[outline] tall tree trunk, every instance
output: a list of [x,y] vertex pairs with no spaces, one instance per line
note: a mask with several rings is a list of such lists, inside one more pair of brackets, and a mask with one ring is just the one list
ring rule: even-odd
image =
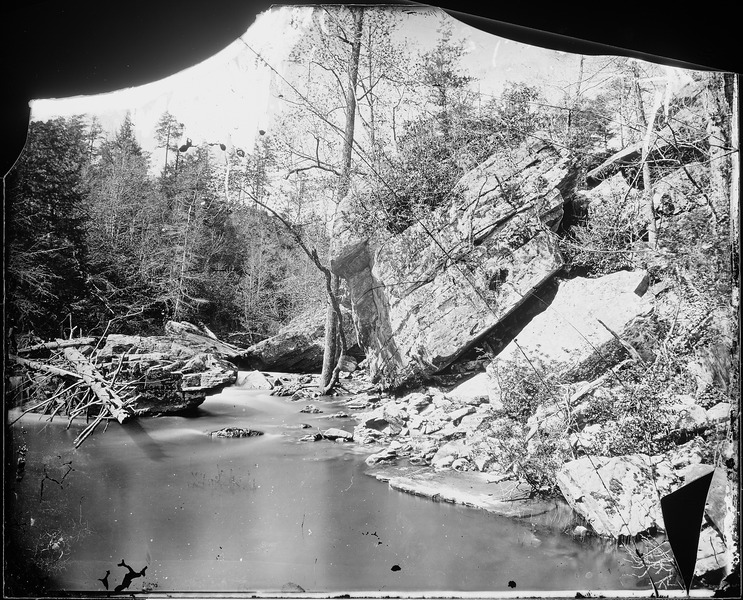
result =
[[[349,192],[356,113],[356,89],[358,81],[359,62],[363,25],[364,9],[361,7],[353,10],[354,23],[352,44],[348,67],[348,83],[346,91],[346,114],[343,146],[342,151],[341,173],[338,179],[336,198],[339,203]],[[332,301],[332,297],[329,293],[325,329],[325,343],[322,373],[322,387],[325,393],[330,391],[338,357],[338,327],[342,328],[341,314],[337,314],[337,308]],[[331,287],[336,298],[340,283],[339,277],[333,273]]]
[[654,126],[657,113],[660,108],[662,99],[660,92],[656,92],[654,103],[650,116],[646,123],[646,129],[642,152],[643,196],[644,211],[647,223],[648,240],[648,244],[651,249],[657,248],[657,230],[653,200],[653,196],[654,192],[649,161],[649,155],[655,143],[655,137]]
[[188,253],[188,241],[191,219],[192,210],[196,200],[196,192],[188,208],[186,228],[184,233],[183,244],[183,250],[180,265],[176,299],[173,319],[178,322],[181,317],[181,305],[183,301],[185,285],[185,278]]
[[166,140],[165,149],[165,158],[164,165],[162,173],[162,178],[164,182],[167,173],[168,157],[169,153],[170,139],[171,126],[172,125],[168,124],[167,136]]
[[644,135],[641,159],[641,163],[643,186],[643,208],[647,225],[648,243],[650,248],[655,249],[657,245],[657,231],[653,201],[653,185],[649,161],[649,155],[655,143],[654,127],[657,113],[660,108],[662,98],[660,92],[656,91],[652,109],[649,116],[646,117],[640,84],[640,73],[637,64],[632,62],[632,79],[635,105],[638,121],[644,129]]
[[740,191],[739,108],[740,104],[739,93],[739,75],[731,74],[725,76],[727,85],[730,90],[730,99],[729,104],[731,111],[730,144],[733,150],[730,156],[731,164],[731,175],[729,196],[730,210],[729,208],[731,263],[733,298],[733,307],[737,314],[739,306],[739,287],[740,280],[739,276],[740,264]]

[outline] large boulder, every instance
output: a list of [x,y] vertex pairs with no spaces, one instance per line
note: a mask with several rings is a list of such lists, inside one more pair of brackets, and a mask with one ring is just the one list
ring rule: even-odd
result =
[[652,460],[646,455],[638,454],[611,458],[597,456],[580,458],[564,464],[557,474],[557,482],[564,497],[573,509],[588,522],[597,534],[613,537],[623,536],[635,536],[654,528],[664,528],[658,494],[654,481]]
[[215,345],[189,344],[180,334],[166,328],[166,336],[140,336],[113,334],[108,335],[103,346],[98,350],[96,362],[103,373],[117,372],[119,380],[130,379],[137,393],[130,407],[134,414],[141,416],[145,415],[178,413],[192,410],[202,404],[208,395],[216,392],[225,386],[235,383],[237,376],[237,368],[224,357],[223,351],[216,354],[201,351],[206,348],[217,349]]
[[[326,310],[314,308],[306,311],[296,317],[273,336],[253,345],[245,351],[245,359],[256,370],[295,373],[317,372],[322,368],[324,348]],[[342,309],[344,320],[344,332],[352,353],[357,347],[353,322],[349,311]]]
[[592,378],[612,366],[623,350],[622,341],[631,340],[641,328],[645,318],[652,310],[652,303],[647,295],[648,277],[646,271],[622,271],[594,279],[578,277],[561,283],[555,297],[547,310],[535,317],[499,354],[487,367],[491,388],[491,395],[500,398],[501,383],[508,381],[518,372],[533,373],[535,368],[542,376],[554,376],[572,380]]
[[351,194],[341,203],[334,225],[331,269],[347,281],[359,342],[366,352],[369,371],[373,381],[389,389],[426,377],[448,366],[522,303],[524,299],[564,264],[549,228],[557,228],[562,217],[563,191],[571,186],[575,173],[570,158],[549,146],[540,144],[509,160],[495,156],[462,177],[450,195],[449,202],[403,232],[386,240],[372,240],[357,229],[361,201]]
[[701,462],[699,442],[694,440],[663,455],[651,456],[637,454],[617,457],[587,456],[565,463],[556,475],[559,488],[569,505],[586,520],[597,534],[616,538],[622,535],[635,536],[653,529],[665,530],[660,502],[661,498],[704,475],[714,472],[705,505],[705,516],[701,523],[701,535],[698,547],[696,575],[700,575],[730,566],[730,557],[724,536],[728,514],[726,503],[731,490],[724,470]]

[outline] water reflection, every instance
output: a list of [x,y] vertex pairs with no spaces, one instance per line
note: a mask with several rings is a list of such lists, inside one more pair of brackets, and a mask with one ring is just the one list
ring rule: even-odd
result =
[[[44,504],[52,502],[64,514],[81,514],[92,534],[72,547],[66,569],[57,575],[54,583],[62,590],[103,590],[101,578],[109,569],[111,587],[120,584],[127,570],[117,565],[123,560],[137,572],[146,565],[146,574],[132,581],[130,590],[187,591],[279,591],[290,582],[310,591],[413,591],[434,590],[507,591],[513,581],[519,590],[580,589],[621,589],[631,571],[619,552],[559,534],[548,522],[552,515],[528,522],[496,517],[474,509],[435,502],[391,490],[387,485],[364,475],[363,455],[352,445],[331,442],[297,443],[305,432],[295,426],[305,422],[322,429],[331,426],[326,414],[341,408],[338,403],[322,402],[323,415],[300,414],[300,404],[258,392],[231,388],[207,401],[195,417],[159,417],[95,434],[74,452],[70,450],[77,424],[65,431],[65,423],[46,424],[35,416],[25,417],[15,426],[26,431],[29,471],[19,490],[24,518],[36,515],[35,527],[42,526]],[[41,464],[64,451],[70,456],[75,471],[39,505],[34,489]],[[213,438],[205,434],[226,426],[259,429],[266,435],[240,439]],[[352,428],[353,421],[339,421],[331,425]]]

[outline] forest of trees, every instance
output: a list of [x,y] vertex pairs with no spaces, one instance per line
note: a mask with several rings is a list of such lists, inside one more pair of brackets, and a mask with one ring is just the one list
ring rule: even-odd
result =
[[[497,96],[478,93],[477,81],[464,66],[465,46],[442,21],[436,47],[414,53],[394,36],[398,15],[380,9],[347,7],[338,11],[316,10],[316,33],[302,40],[291,56],[294,73],[276,82],[283,107],[271,131],[257,137],[254,148],[242,150],[185,138],[186,125],[167,112],[160,117],[155,133],[160,172],[153,171],[153,156],[142,148],[128,115],[115,132],[103,132],[97,120],[78,117],[31,123],[27,144],[7,183],[8,256],[6,293],[8,322],[17,330],[44,338],[108,332],[156,333],[168,319],[202,322],[222,336],[242,333],[242,343],[261,340],[298,313],[326,306],[324,277],[307,249],[325,262],[330,244],[328,225],[339,202],[349,192],[363,190],[368,231],[380,238],[400,232],[444,202],[458,178],[495,152],[507,155],[532,138],[543,139],[572,152],[585,173],[619,149],[639,143],[643,148],[634,185],[647,195],[645,220],[627,225],[620,243],[628,247],[639,239],[655,245],[657,236],[651,187],[667,168],[678,166],[681,154],[665,151],[662,162],[651,153],[669,142],[658,133],[673,131],[672,146],[707,162],[717,150],[699,106],[705,109],[717,92],[686,94],[685,87],[694,77],[708,80],[700,89],[721,90],[722,75],[693,73],[683,76],[659,66],[620,57],[581,57],[574,80],[555,91],[520,82],[509,82]],[[587,265],[591,260],[572,246],[568,254]]]
[[[166,165],[156,176],[150,172],[150,159],[135,139],[132,121],[127,117],[111,139],[103,138],[95,122],[86,124],[82,117],[31,123],[26,147],[10,181],[8,292],[10,318],[17,330],[47,337],[100,333],[109,325],[109,331],[157,333],[166,319],[202,321],[221,332],[243,332],[249,341],[267,336],[288,317],[317,301],[317,274],[280,225],[248,201],[225,198],[213,155],[203,146],[180,153],[182,125],[165,113],[157,126]],[[272,158],[269,145],[257,147],[241,173],[244,185],[260,194],[266,164]],[[323,237],[322,229],[312,233]]]

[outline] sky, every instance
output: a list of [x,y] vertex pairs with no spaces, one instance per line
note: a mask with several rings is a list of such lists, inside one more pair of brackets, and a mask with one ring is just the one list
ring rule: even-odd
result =
[[[190,137],[196,143],[224,143],[231,147],[251,149],[258,130],[269,128],[272,105],[271,86],[272,70],[255,57],[255,50],[275,69],[281,73],[290,50],[308,27],[311,8],[307,6],[281,6],[259,14],[246,33],[209,59],[159,81],[104,94],[54,99],[36,99],[31,102],[31,120],[44,120],[58,116],[95,115],[107,132],[116,131],[128,110],[135,125],[139,141],[146,150],[155,150],[154,131],[157,121],[166,110],[187,126],[183,137]],[[458,21],[441,10],[421,9],[408,17],[400,35],[409,40],[411,46],[425,51],[436,43],[441,19],[448,19],[453,25],[453,39],[462,41],[467,52],[464,62],[469,73],[478,79],[481,94],[498,94],[506,81],[528,81],[532,83],[565,83],[577,73],[578,57],[499,38]]]

